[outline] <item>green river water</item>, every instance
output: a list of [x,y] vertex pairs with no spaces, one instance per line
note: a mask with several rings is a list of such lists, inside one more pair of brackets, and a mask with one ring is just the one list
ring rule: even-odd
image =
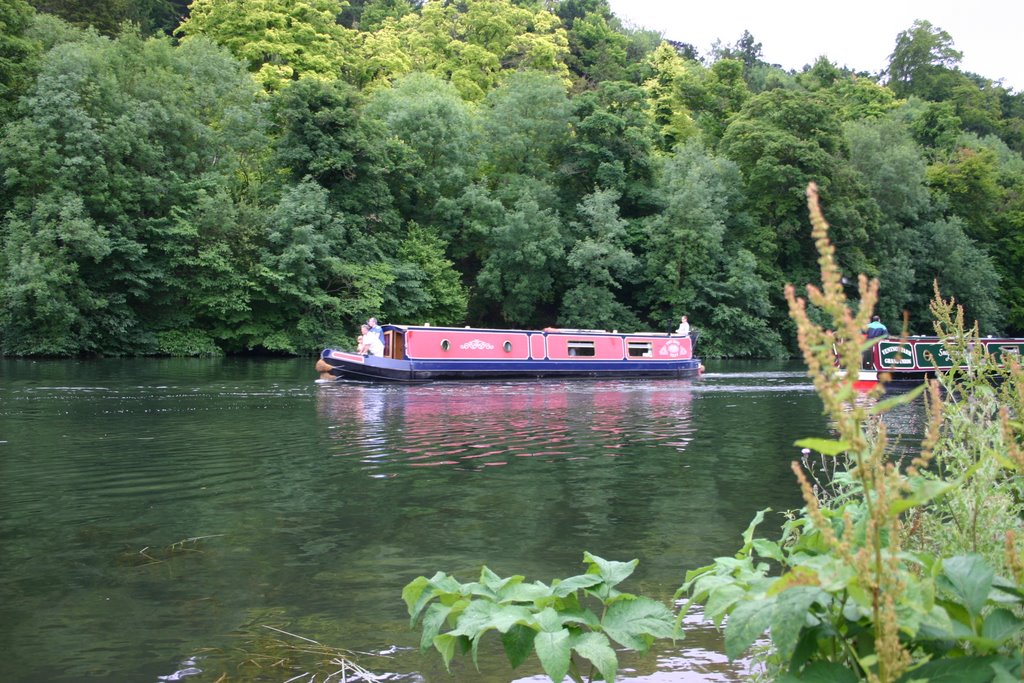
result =
[[[188,360],[0,361],[0,683],[215,681],[324,681],[316,655],[296,653],[277,642],[304,644],[269,627],[350,651],[352,659],[384,681],[501,683],[546,680],[535,660],[511,671],[494,638],[482,648],[479,671],[467,657],[446,672],[436,652],[421,653],[401,599],[401,588],[413,578],[441,570],[472,581],[484,563],[500,575],[518,574],[545,582],[583,572],[583,551],[614,560],[640,559],[638,570],[621,588],[670,602],[687,571],[737,549],[742,532],[758,509],[786,510],[801,505],[790,467],[796,438],[829,435],[819,402],[798,363],[712,362],[701,380],[442,383],[414,386],[314,383],[313,360]],[[744,681],[746,664],[725,659],[719,633],[694,614],[686,617],[684,641],[660,644],[643,657],[620,654],[621,682]],[[893,433],[915,434],[917,414],[906,410],[889,428]]]

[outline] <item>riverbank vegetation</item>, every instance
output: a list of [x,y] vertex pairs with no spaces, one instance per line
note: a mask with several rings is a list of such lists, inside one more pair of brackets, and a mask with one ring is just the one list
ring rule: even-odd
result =
[[[703,617],[723,628],[729,658],[751,657],[757,679],[785,683],[1004,682],[1020,680],[1024,668],[1024,546],[1022,542],[1024,451],[1024,372],[1016,361],[983,355],[977,328],[965,329],[963,308],[936,292],[930,311],[956,367],[963,360],[966,369],[949,372],[912,392],[887,395],[882,385],[865,396],[853,388],[866,340],[863,333],[878,295],[878,281],[859,276],[857,306],[849,305],[826,221],[818,207],[817,187],[810,185],[808,194],[822,286],[808,286],[806,300],[791,285],[785,292],[808,371],[833,426],[833,438],[808,438],[795,443],[837,463],[827,478],[812,480],[813,473],[794,460],[792,467],[806,506],[786,514],[779,538],[756,536],[769,511],[760,511],[745,532],[738,552],[688,572],[676,597],[685,600],[675,625],[692,606],[701,605]],[[575,665],[569,673],[573,681],[615,680],[615,659],[597,657],[586,646],[590,638],[606,633],[626,648],[644,651],[655,638],[682,638],[644,598],[605,590],[602,569],[565,580],[572,610],[557,601],[559,581],[525,590],[521,577],[499,580],[484,569],[479,583],[462,584],[442,573],[412,581],[403,594],[414,623],[421,623],[424,649],[435,646],[448,662],[456,652],[474,652],[488,631],[498,632],[514,666],[534,652],[552,681],[563,681],[569,661],[589,660],[595,665],[588,677]],[[923,442],[914,457],[901,459],[886,437],[885,415],[897,406],[923,397],[926,417]],[[601,614],[580,608],[579,594],[592,594],[606,604]],[[604,627],[610,604],[633,616],[626,629],[614,618]]]
[[934,279],[987,334],[1024,332],[1024,158],[1024,97],[982,75],[962,72],[952,36],[922,19],[897,36],[888,70],[874,75],[820,60],[796,73],[765,63],[750,33],[705,55],[646,30],[623,26],[603,0],[469,0],[453,3],[396,0],[114,1],[7,0],[0,11],[0,166],[0,353],[7,355],[301,353],[351,341],[359,322],[371,313],[386,321],[463,325],[668,329],[685,312],[700,330],[703,355],[774,356],[794,352],[781,286],[813,277],[815,254],[800,238],[803,186],[814,178],[828,204],[844,270],[879,277],[879,311],[891,325],[907,310],[912,331],[928,331],[928,303]]

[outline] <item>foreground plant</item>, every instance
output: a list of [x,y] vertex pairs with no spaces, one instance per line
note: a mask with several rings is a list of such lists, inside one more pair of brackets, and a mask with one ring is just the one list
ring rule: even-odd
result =
[[[885,388],[878,388],[865,402],[852,387],[866,341],[863,334],[877,298],[877,282],[859,277],[859,306],[855,312],[848,305],[813,183],[808,189],[808,203],[821,270],[822,287],[808,286],[806,301],[790,286],[786,293],[804,359],[838,439],[805,439],[796,445],[814,449],[824,456],[845,458],[849,469],[836,475],[832,497],[822,501],[798,463],[792,464],[807,506],[785,525],[780,541],[753,537],[763,512],[752,523],[736,556],[716,559],[712,565],[689,572],[679,593],[704,606],[705,615],[719,625],[728,617],[725,633],[727,655],[737,658],[768,631],[771,644],[759,655],[766,675],[778,681],[906,681],[1020,681],[1022,660],[1019,644],[1022,632],[1020,575],[1011,580],[996,575],[991,563],[980,555],[943,545],[941,552],[911,551],[903,545],[909,531],[904,522],[910,513],[920,513],[934,501],[952,497],[975,472],[969,468],[948,479],[928,471],[936,445],[942,443],[943,404],[937,384],[929,388],[929,420],[921,454],[904,472],[886,458],[886,429],[879,416],[920,394],[920,390],[880,401]],[[807,302],[816,310],[814,323]]]
[[623,562],[609,561],[585,552],[586,573],[546,584],[540,582],[526,583],[523,576],[501,577],[483,566],[478,582],[462,583],[440,571],[430,578],[420,576],[404,587],[403,594],[413,625],[421,621],[421,647],[425,650],[432,646],[440,652],[447,668],[456,653],[471,653],[476,664],[480,639],[490,631],[497,631],[511,666],[517,668],[532,654],[536,654],[546,674],[556,683],[561,683],[567,675],[578,683],[601,679],[614,682],[619,664],[613,644],[644,653],[657,638],[681,638],[673,611],[656,600],[619,591],[616,586],[631,575],[639,561]]

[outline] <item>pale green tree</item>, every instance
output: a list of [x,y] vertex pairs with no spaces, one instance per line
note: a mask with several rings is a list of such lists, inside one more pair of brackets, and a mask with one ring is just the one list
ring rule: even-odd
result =
[[431,0],[424,4],[419,13],[407,15],[401,20],[402,38],[412,61],[413,69],[430,72],[451,80],[465,99],[478,101],[500,84],[504,71],[531,70],[552,74],[568,83],[569,73],[566,61],[568,46],[566,32],[557,16],[547,10],[520,5],[509,0],[466,0],[457,4]]
[[268,90],[276,90],[301,77],[313,77],[332,80],[340,75],[355,45],[354,33],[340,25],[337,20],[342,8],[340,0],[193,0],[189,17],[176,31],[185,42],[198,36],[204,36],[225,47],[248,65],[256,80]]

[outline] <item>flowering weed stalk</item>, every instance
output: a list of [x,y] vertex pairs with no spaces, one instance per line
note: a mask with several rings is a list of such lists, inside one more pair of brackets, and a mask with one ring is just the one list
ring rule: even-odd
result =
[[864,399],[853,388],[867,342],[864,333],[878,295],[878,283],[859,276],[859,303],[855,311],[847,301],[814,184],[808,187],[808,205],[821,273],[821,286],[808,286],[806,300],[789,286],[785,292],[805,363],[838,438],[801,440],[795,444],[845,461],[848,470],[835,474],[832,496],[822,500],[798,463],[792,463],[806,507],[787,521],[779,542],[753,536],[765,513],[760,512],[743,536],[744,544],[735,557],[717,558],[711,565],[689,572],[679,592],[704,605],[704,615],[720,625],[726,620],[726,653],[738,657],[768,631],[772,646],[757,650],[766,676],[779,681],[865,681],[879,682],[942,680],[1020,680],[1021,654],[1016,645],[1024,625],[1017,615],[1023,594],[1017,583],[999,577],[982,556],[944,547],[944,552],[908,551],[903,542],[912,535],[906,521],[935,501],[954,493],[972,473],[964,472],[955,480],[933,474],[931,459],[944,445],[943,396],[937,384],[929,386],[929,420],[921,453],[903,472],[886,457],[887,437],[880,415],[917,397],[924,389],[883,399],[885,381]]

